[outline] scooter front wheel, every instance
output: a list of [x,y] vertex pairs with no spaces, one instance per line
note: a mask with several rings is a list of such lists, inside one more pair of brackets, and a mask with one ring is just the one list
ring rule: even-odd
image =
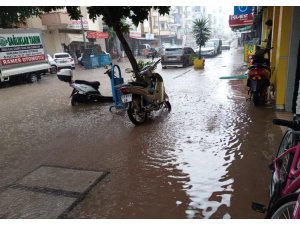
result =
[[171,110],[171,105],[169,101],[165,101],[165,105],[164,106],[168,111],[169,113]]

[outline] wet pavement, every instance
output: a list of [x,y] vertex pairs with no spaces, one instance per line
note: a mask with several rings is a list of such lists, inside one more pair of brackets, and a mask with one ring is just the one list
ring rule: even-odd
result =
[[[223,80],[218,78],[224,76],[241,75],[245,69],[242,65],[242,49],[231,49],[214,58],[207,59],[204,70],[194,70],[193,67],[161,69],[159,64],[157,71],[162,74],[172,107],[171,113],[157,113],[142,126],[137,127],[132,124],[126,114],[116,115],[109,112],[110,103],[75,106],[71,107],[69,97],[71,90],[67,83],[59,81],[55,75],[45,75],[38,84],[27,84],[1,88],[0,117],[1,128],[0,133],[0,192],[6,191],[7,187],[42,165],[98,171],[109,171],[108,175],[96,185],[74,209],[67,214],[67,218],[263,218],[263,215],[252,211],[250,207],[253,200],[267,204],[270,173],[267,168],[280,141],[281,130],[270,123],[276,116],[272,105],[261,107],[254,107],[252,103],[246,101],[247,91],[243,80]],[[74,71],[74,79],[101,80],[100,92],[105,95],[111,95],[110,80],[104,73],[104,68],[89,70],[78,68]],[[121,66],[122,72],[130,64],[122,62]],[[128,74],[124,75],[126,80],[131,79]]]

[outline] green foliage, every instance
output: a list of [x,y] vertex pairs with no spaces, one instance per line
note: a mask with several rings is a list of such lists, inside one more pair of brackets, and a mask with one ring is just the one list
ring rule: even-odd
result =
[[195,59],[198,59],[198,56],[196,55],[192,55],[191,54],[190,59],[193,63]]
[[150,65],[151,65],[155,62],[147,61],[139,60],[138,62],[138,66],[139,70],[141,70],[147,66]]
[[[122,18],[123,19],[126,18],[130,18],[135,26],[138,26],[139,23],[141,23],[148,18],[149,13],[152,7],[153,6],[141,6],[143,7],[137,6],[109,6],[111,7],[103,6],[90,6],[92,7],[87,7],[89,15],[89,18],[95,20],[98,16],[102,15],[103,17],[104,22],[109,26],[113,26],[114,21],[115,22],[120,22]],[[165,15],[163,14],[168,14],[170,10],[170,7],[164,6],[154,6],[153,8],[158,10],[160,14]]]
[[199,52],[199,58],[201,58],[201,47],[205,45],[205,41],[206,43],[210,37],[211,33],[211,30],[208,25],[209,21],[210,20],[206,19],[202,18],[204,19],[197,19],[193,21],[193,34],[195,38],[196,42],[196,44],[200,47]]

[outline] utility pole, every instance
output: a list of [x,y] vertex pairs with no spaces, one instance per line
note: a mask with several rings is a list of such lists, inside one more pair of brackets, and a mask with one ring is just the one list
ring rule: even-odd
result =
[[161,42],[160,29],[160,22],[159,18],[160,14],[159,16],[159,12],[157,9],[158,17],[158,27],[159,35],[159,39],[160,47],[162,43]]
[[85,33],[84,30],[83,21],[82,17],[84,16],[80,16],[81,26],[82,33],[83,37],[84,45],[84,49],[86,49],[87,48],[86,43]]

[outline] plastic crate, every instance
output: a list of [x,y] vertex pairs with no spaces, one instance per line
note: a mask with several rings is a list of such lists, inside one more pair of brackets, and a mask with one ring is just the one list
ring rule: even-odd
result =
[[85,59],[83,63],[85,68],[87,69],[91,69],[99,67],[99,63],[97,57],[93,56],[89,56],[91,57]]
[[101,54],[97,56],[99,65],[102,66],[109,65],[111,63],[110,56],[109,54]]

